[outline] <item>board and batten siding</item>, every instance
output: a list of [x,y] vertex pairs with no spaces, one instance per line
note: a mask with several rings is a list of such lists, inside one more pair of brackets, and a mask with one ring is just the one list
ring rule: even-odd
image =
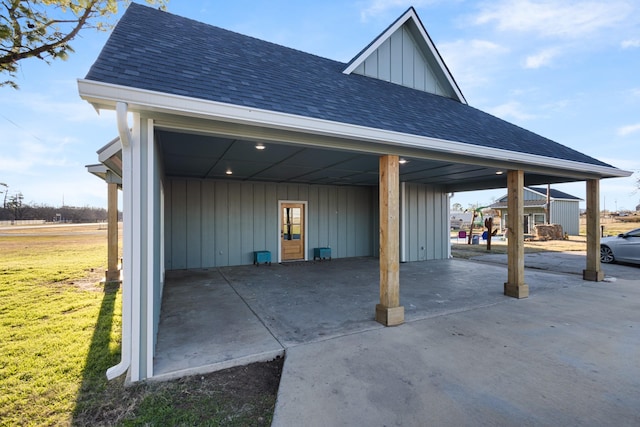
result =
[[401,254],[403,262],[443,259],[448,257],[449,228],[448,207],[448,194],[437,187],[422,184],[408,183],[401,183],[401,232],[404,236],[401,240]]
[[[313,259],[313,247],[330,247],[334,258],[379,255],[378,187],[357,187],[182,179],[172,178],[165,182],[165,265],[168,270],[202,268],[253,264],[253,250],[269,250],[273,261],[277,261],[279,232],[278,218],[279,200],[307,201],[307,259]],[[448,235],[447,194],[437,187],[418,184],[404,183],[402,193],[403,246],[404,254],[402,261],[416,261],[448,258]]]
[[580,217],[579,200],[554,200],[551,204],[551,222],[555,224],[561,224],[564,232],[570,235],[579,235],[579,219]]
[[165,228],[166,240],[165,263],[168,270],[253,264],[253,251],[270,250],[274,262],[278,260],[279,227],[278,222],[279,200],[307,201],[307,259],[313,259],[313,247],[331,247],[333,258],[365,256],[373,256],[374,252],[374,241],[371,231],[374,227],[374,208],[371,189],[367,187],[328,186],[297,184],[177,179],[167,179],[165,190]]
[[426,59],[416,44],[415,40],[406,26],[402,26],[386,40],[361,64],[354,71],[355,73],[394,83],[443,96],[449,96],[442,88]]

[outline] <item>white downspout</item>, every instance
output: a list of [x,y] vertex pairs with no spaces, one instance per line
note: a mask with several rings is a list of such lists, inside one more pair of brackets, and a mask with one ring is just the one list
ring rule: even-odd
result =
[[451,211],[450,213],[451,205],[451,199],[454,197],[455,193],[451,192],[447,194],[447,206],[446,211],[447,219],[446,217],[447,225],[446,229],[447,231],[447,249],[448,259],[452,258],[451,249],[451,232],[450,234],[451,228]]
[[[129,230],[125,229],[123,234],[124,274],[122,286],[122,330],[121,359],[118,364],[108,369],[106,373],[107,379],[111,380],[118,377],[127,371],[131,362],[131,324],[132,308],[131,303],[132,285],[131,270],[132,266],[125,263],[131,259],[128,255],[131,253],[131,239],[128,234]],[[123,223],[126,225],[131,224],[129,220],[131,213],[131,200],[130,196],[131,188],[126,188],[125,185],[131,185],[131,156],[130,152],[132,137],[128,124],[127,115],[127,104],[123,102],[116,102],[116,114],[119,137],[122,146],[123,176]]]

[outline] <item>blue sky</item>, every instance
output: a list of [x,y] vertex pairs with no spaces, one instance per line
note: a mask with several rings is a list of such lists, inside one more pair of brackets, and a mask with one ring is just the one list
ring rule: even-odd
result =
[[[457,0],[376,0],[303,2],[297,1],[187,1],[173,0],[168,3],[169,12],[346,63],[410,6],[414,6],[470,105],[485,111],[622,169],[634,172],[633,177],[603,180],[601,184],[601,206],[610,210],[633,209],[640,201],[640,191],[635,191],[640,168],[640,3],[635,0],[497,0],[483,1]],[[10,193],[21,191],[26,201],[50,205],[106,206],[106,185],[86,172],[85,165],[97,162],[96,150],[116,136],[115,115],[108,111],[98,113],[78,96],[76,79],[84,77],[108,37],[108,33],[85,30],[72,45],[75,51],[66,62],[58,61],[48,65],[38,60],[23,60],[17,81],[21,90],[0,87],[0,181],[8,184]],[[466,206],[473,203],[487,204],[504,194],[504,190],[457,193],[452,200]],[[578,197],[585,198],[585,184],[581,182],[553,186]]]

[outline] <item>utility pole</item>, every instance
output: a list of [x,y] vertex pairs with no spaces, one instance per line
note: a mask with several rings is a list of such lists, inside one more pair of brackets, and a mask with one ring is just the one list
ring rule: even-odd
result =
[[551,201],[550,192],[550,184],[547,184],[546,206],[547,210],[547,224],[551,224],[551,204],[550,206]]
[[4,186],[5,187],[3,201],[3,208],[6,209],[6,204],[8,192],[8,185],[5,183],[0,183],[0,186]]

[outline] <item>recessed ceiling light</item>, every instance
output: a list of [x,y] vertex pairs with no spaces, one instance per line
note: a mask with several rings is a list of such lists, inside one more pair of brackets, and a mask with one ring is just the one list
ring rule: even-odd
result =
[[232,175],[233,174],[232,170],[228,169],[225,173],[228,175]]
[[501,175],[505,172],[502,171],[496,171],[496,175]]
[[399,162],[399,164],[405,164],[409,161],[405,159],[404,159],[400,159]]
[[254,147],[258,150],[263,150],[267,147],[261,143],[259,143]]

